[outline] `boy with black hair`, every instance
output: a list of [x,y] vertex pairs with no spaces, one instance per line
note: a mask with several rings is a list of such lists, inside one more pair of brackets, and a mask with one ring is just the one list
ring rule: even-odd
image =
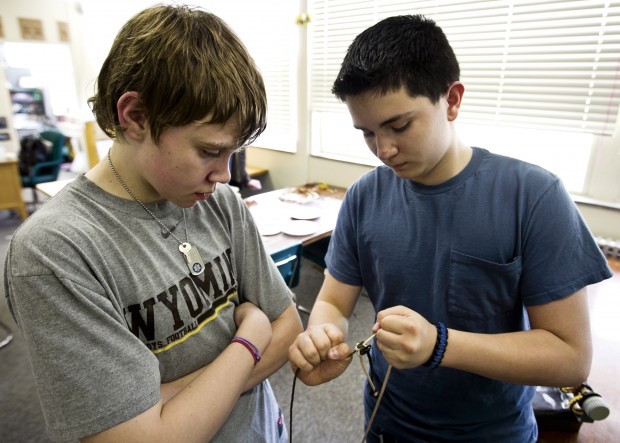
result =
[[[454,126],[466,87],[459,81],[459,64],[442,30],[431,20],[421,16],[388,17],[360,34],[350,46],[332,90],[347,105],[354,126],[361,131],[370,150],[384,163],[358,180],[347,192],[326,258],[328,271],[306,328],[289,350],[289,357],[301,380],[312,386],[338,377],[348,367],[347,322],[364,287],[377,313],[372,351],[375,387],[391,373],[367,442],[473,441],[478,442],[536,442],[537,428],[531,404],[536,386],[577,386],[588,378],[592,354],[586,286],[610,277],[612,272],[558,177],[538,167],[462,143]],[[367,385],[364,397],[367,423],[377,402]]]

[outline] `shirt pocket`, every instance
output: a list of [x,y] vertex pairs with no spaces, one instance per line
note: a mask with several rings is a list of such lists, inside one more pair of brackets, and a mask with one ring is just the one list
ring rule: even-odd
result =
[[511,314],[517,309],[521,310],[522,306],[519,295],[519,285],[522,268],[522,260],[520,256],[507,263],[497,263],[452,250],[450,256],[450,268],[448,302],[448,311],[453,319],[468,320],[463,323],[489,321],[494,317]]

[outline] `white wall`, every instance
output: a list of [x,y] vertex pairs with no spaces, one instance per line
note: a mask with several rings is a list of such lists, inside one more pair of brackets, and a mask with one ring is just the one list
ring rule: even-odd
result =
[[[11,155],[17,155],[19,151],[19,142],[18,135],[14,127],[12,119],[12,103],[8,89],[0,87],[0,117],[6,118],[7,124],[7,129],[0,129],[1,133],[9,134],[10,140],[0,141],[0,151],[4,153],[8,153]],[[0,63],[0,85],[5,84],[6,78],[3,66]]]
[[[80,26],[76,26],[76,23],[81,23],[81,17],[74,1],[66,0],[0,0],[0,16],[2,20],[4,35],[2,42],[17,42],[45,44],[67,45],[73,61],[73,77],[79,80],[79,71],[74,67],[78,65],[83,52],[81,41]],[[26,40],[22,38],[18,18],[34,19],[42,21],[44,40]],[[70,124],[72,132],[66,132],[67,135],[73,137],[74,147],[78,154],[82,153],[81,148],[84,144],[80,128]],[[68,24],[70,43],[60,41],[58,22],[63,22]],[[0,84],[0,94],[2,98],[10,93],[4,80],[5,74],[3,65],[2,70],[2,80]],[[16,133],[16,142],[13,148],[17,151],[20,145]],[[9,115],[12,125],[12,111]],[[6,110],[0,109],[3,115]],[[3,106],[0,99],[0,108]],[[54,63],[55,59],[48,62]]]

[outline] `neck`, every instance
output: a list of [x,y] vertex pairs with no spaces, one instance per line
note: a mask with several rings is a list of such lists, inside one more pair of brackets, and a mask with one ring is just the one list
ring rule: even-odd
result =
[[454,177],[464,170],[471,159],[473,152],[472,148],[457,139],[454,148],[451,149],[447,155],[451,158],[449,161],[445,162],[446,169],[445,170],[445,181]]
[[[84,175],[90,180],[108,193],[127,200],[134,200],[132,193],[142,202],[148,202],[155,201],[145,190],[145,186],[133,171],[131,159],[127,158],[123,155],[127,150],[128,146],[122,146],[115,140],[108,153],[90,170]],[[110,165],[110,159],[117,173],[121,180],[119,180]],[[131,192],[130,194],[120,182],[124,182]]]

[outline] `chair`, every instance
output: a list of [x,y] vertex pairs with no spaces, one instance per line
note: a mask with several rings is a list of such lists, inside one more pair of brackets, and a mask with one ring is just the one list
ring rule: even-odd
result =
[[303,257],[311,261],[320,267],[320,268],[325,269],[327,266],[325,262],[325,257],[330,242],[331,236],[329,236],[318,240],[304,247],[302,253]]
[[[302,244],[299,243],[270,255],[287,285],[291,288],[295,287],[299,284],[302,254]],[[310,310],[298,304],[296,298],[295,294],[293,294],[295,302],[299,311],[309,314]]]
[[35,186],[40,183],[44,183],[58,180],[61,166],[64,158],[65,136],[59,131],[55,129],[50,129],[40,132],[39,136],[43,139],[50,141],[52,143],[52,147],[49,153],[46,161],[39,162],[35,163],[28,175],[21,175],[22,186],[32,188],[33,196],[33,202],[37,203],[38,200]]

